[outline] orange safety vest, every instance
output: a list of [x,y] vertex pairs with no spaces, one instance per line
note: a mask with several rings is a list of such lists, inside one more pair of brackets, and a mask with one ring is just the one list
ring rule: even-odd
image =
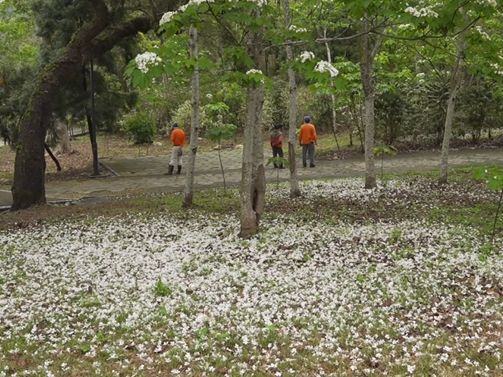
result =
[[316,130],[314,125],[310,123],[305,123],[301,126],[299,134],[299,141],[301,145],[309,144],[313,143],[317,141],[317,137]]
[[170,138],[174,146],[183,146],[185,143],[185,134],[183,130],[179,128],[174,128],[171,133]]

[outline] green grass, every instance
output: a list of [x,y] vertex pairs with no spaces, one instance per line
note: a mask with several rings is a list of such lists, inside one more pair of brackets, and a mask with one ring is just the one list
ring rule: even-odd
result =
[[[478,229],[483,234],[490,235],[492,232],[493,222],[497,207],[497,203],[482,203],[466,207],[452,206],[445,206],[436,208],[431,210],[430,217],[432,221],[438,221],[451,224],[456,224],[474,227]],[[496,224],[496,230],[498,234],[503,231],[503,216],[500,216]]]
[[[333,134],[331,133],[318,134],[318,144],[316,150],[317,156],[324,156],[331,155],[339,150]],[[350,142],[349,133],[346,132],[337,134],[337,139],[339,146],[342,151],[347,150],[356,151],[360,151],[360,143],[359,139],[357,135],[353,135],[353,144],[354,145],[350,146]]]

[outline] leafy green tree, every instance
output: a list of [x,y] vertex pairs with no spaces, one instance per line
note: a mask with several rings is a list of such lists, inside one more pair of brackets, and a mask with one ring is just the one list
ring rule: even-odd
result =
[[[77,76],[84,65],[108,51],[127,37],[133,36],[139,31],[150,30],[153,20],[151,15],[160,16],[159,11],[172,6],[174,2],[139,1],[125,1],[111,6],[104,0],[92,1],[79,0],[71,3],[72,8],[82,8],[82,10],[71,16],[67,21],[77,26],[65,42],[51,47],[51,53],[47,63],[43,65],[35,79],[26,110],[19,123],[19,137],[16,156],[14,182],[12,189],[13,199],[12,210],[22,209],[45,202],[45,174],[44,141],[52,111],[57,103],[57,94],[66,82]],[[52,0],[51,3],[58,5],[60,0]]]
[[27,100],[31,85],[25,78],[32,76],[38,60],[39,42],[35,34],[35,27],[29,1],[23,0],[16,1],[6,0],[0,3],[0,136],[6,142],[15,143],[18,134],[16,126]]

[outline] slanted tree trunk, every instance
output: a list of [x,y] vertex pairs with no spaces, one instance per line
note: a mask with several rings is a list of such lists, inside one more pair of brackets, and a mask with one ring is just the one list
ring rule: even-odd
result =
[[462,79],[462,72],[464,60],[464,55],[465,45],[463,32],[458,36],[458,40],[456,44],[457,52],[455,65],[451,79],[449,96],[447,102],[446,116],[444,126],[444,132],[442,145],[439,183],[447,183],[448,179],[448,162],[450,142],[452,137],[452,125],[455,112],[455,101]]
[[[191,120],[190,143],[190,148],[188,156],[188,161],[186,169],[186,178],[185,182],[183,207],[188,207],[192,206],[193,200],[195,165],[196,156],[198,147],[198,137],[200,126],[200,97],[199,74],[199,69],[197,63],[194,67],[192,79],[192,109]],[[192,25],[189,30],[189,35],[190,39],[189,44],[190,54],[191,58],[197,60],[198,56],[197,37],[197,29]]]
[[[290,67],[288,68],[289,90],[289,115],[288,148],[288,156],[290,176],[290,197],[294,198],[301,196],[298,180],[296,162],[296,147],[297,139],[296,135],[297,123],[297,90],[296,79],[294,70]],[[285,24],[288,29],[291,23],[291,17],[289,4],[289,0],[284,0],[284,8]],[[286,50],[287,60],[288,64],[293,64],[293,53],[291,45],[287,45]]]
[[[110,15],[108,8],[103,0],[94,0],[94,17],[77,30],[65,47],[61,49],[57,57],[52,61],[43,67],[35,80],[35,84],[26,110],[19,122],[19,136],[15,164],[14,182],[12,187],[13,203],[11,210],[17,210],[27,208],[36,204],[45,203],[45,171],[44,144],[48,122],[58,90],[73,77],[78,74],[81,67],[93,57],[99,56],[111,49],[120,41],[135,34],[139,31],[148,31],[152,26],[152,19],[143,14],[118,20]],[[173,0],[164,6],[173,5]]]
[[38,204],[45,203],[45,172],[44,145],[48,122],[50,117],[56,92],[65,81],[69,81],[70,77],[77,73],[82,61],[81,52],[82,47],[103,31],[109,20],[109,14],[106,6],[102,1],[95,5],[95,16],[92,21],[82,27],[71,40],[68,45],[54,61],[43,68],[38,77],[26,111],[21,118],[19,126],[19,138],[15,162],[14,182],[12,187],[13,203],[11,210],[23,209]]
[[372,188],[376,187],[376,173],[374,155],[373,150],[374,146],[375,128],[375,95],[374,72],[374,59],[380,47],[382,38],[378,38],[373,44],[369,33],[372,28],[366,14],[363,21],[363,30],[364,34],[361,37],[361,76],[364,95],[364,123],[365,129],[364,133],[365,165],[366,169],[365,180],[365,188]]
[[61,166],[58,159],[56,157],[53,153],[48,144],[44,143],[44,148],[45,150],[48,154],[55,164],[58,172],[62,170]]
[[[256,84],[247,88],[247,112],[244,132],[242,170],[242,179],[240,193],[241,214],[240,218],[241,227],[240,236],[247,239],[258,232],[260,218],[264,210],[266,181],[265,176],[263,143],[262,126],[262,115],[264,99],[264,91],[263,84]],[[259,68],[264,60],[260,34],[257,32],[252,32],[248,37],[248,41],[247,46],[257,65]]]

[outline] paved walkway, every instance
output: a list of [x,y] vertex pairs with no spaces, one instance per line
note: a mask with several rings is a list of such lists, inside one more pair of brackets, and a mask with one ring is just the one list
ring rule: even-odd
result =
[[[89,197],[101,197],[120,193],[147,192],[177,192],[183,190],[184,184],[184,176],[168,176],[163,174],[167,171],[168,156],[113,160],[103,160],[102,162],[119,176],[68,181],[47,182],[46,187],[47,196],[49,200],[65,199],[79,199]],[[299,168],[299,179],[327,178],[356,176],[364,176],[364,164],[363,157],[343,160],[318,161],[316,168]],[[408,153],[386,159],[384,172],[394,172],[399,173],[411,171],[423,171],[438,168],[440,152],[420,152]],[[200,155],[196,166],[195,184],[197,189],[221,186],[223,182],[219,166],[218,156],[216,152],[208,152]],[[497,149],[471,150],[452,151],[450,157],[450,166],[456,166],[486,164],[496,164],[503,165],[503,148]],[[222,151],[227,185],[238,185],[241,179],[240,164],[241,150]],[[280,180],[288,179],[288,169],[278,170],[268,167],[266,171],[266,179],[275,182],[278,171]],[[0,187],[0,207],[10,205],[11,201],[9,187]],[[378,160],[375,165],[380,166]]]

